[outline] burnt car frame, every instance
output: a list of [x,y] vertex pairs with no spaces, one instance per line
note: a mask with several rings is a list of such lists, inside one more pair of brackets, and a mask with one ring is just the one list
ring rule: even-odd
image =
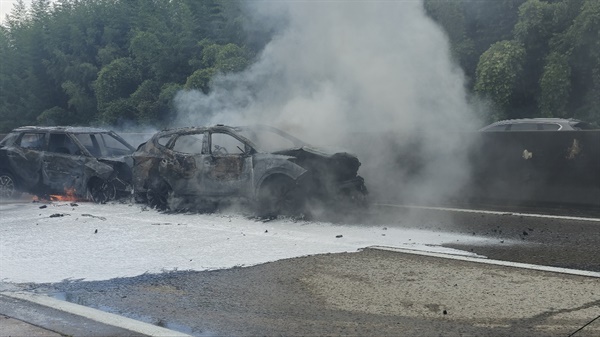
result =
[[104,202],[115,198],[121,194],[131,194],[131,168],[132,160],[130,155],[135,149],[114,132],[100,128],[59,126],[51,127],[26,126],[15,129],[0,142],[0,197],[10,197],[19,192],[26,192],[45,198],[52,194],[63,195],[67,194],[76,198]]
[[314,149],[298,139],[278,129],[264,125],[237,127],[218,125],[210,127],[193,127],[165,130],[157,133],[147,142],[141,145],[134,154],[133,178],[134,192],[137,199],[159,209],[178,209],[173,200],[192,200],[193,205],[213,207],[231,200],[240,200],[253,206],[261,216],[297,214],[305,211],[309,203],[366,205],[367,190],[363,178],[357,174],[360,163],[355,156],[345,152],[330,154]]

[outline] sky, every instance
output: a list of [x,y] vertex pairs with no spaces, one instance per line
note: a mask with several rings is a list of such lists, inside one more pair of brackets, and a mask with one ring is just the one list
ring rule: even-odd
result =
[[470,235],[399,228],[392,225],[349,225],[281,219],[265,222],[259,221],[237,214],[164,214],[137,204],[112,203],[103,205],[80,201],[73,207],[70,202],[35,203],[24,201],[13,203],[0,203],[0,283],[35,283],[58,282],[65,280],[105,280],[120,277],[132,277],[147,273],[160,273],[164,271],[185,270],[203,271],[255,265],[288,258],[327,253],[352,252],[374,245],[473,256],[473,253],[439,246],[445,243],[498,243],[492,239]]
[[[0,22],[4,22],[5,20],[5,16],[10,13],[12,9],[14,4],[18,1],[16,0],[0,0]],[[25,4],[29,7],[30,6],[31,0],[24,0]]]

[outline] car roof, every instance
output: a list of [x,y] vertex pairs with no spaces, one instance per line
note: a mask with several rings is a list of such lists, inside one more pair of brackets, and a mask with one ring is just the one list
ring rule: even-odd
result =
[[53,131],[57,132],[78,133],[108,133],[112,131],[100,128],[86,127],[62,126],[23,126],[13,130],[13,132],[32,131],[53,132]]
[[221,131],[225,130],[226,131],[233,132],[238,130],[238,128],[230,126],[226,126],[221,124],[219,124],[212,126],[196,126],[188,127],[170,128],[162,130],[157,133],[152,137],[156,138],[161,137],[167,135],[181,133],[185,134],[186,133],[194,133],[208,131]]
[[499,121],[491,124],[496,125],[509,124],[520,123],[565,123],[569,124],[582,122],[582,121],[575,119],[553,118],[524,118],[522,119],[511,119]]
[[589,123],[577,119],[569,118],[524,118],[520,119],[511,119],[498,121],[490,124],[479,129],[479,131],[487,131],[495,127],[502,126],[522,124],[554,124],[559,125],[563,128],[574,128],[583,127],[584,125],[589,126]]

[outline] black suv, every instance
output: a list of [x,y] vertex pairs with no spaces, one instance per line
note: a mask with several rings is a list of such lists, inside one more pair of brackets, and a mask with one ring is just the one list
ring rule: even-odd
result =
[[131,154],[135,149],[117,134],[109,130],[85,127],[45,127],[27,126],[15,129],[0,142],[0,198],[10,198],[20,191],[43,197],[55,194],[62,195],[71,195],[77,198],[91,200],[102,203],[115,198],[121,194],[131,194]]

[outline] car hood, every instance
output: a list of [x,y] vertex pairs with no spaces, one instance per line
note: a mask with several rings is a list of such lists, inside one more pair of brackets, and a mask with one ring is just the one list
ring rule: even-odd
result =
[[311,172],[318,174],[334,175],[336,180],[342,181],[355,178],[361,164],[355,155],[345,152],[332,152],[307,146],[274,152],[274,154],[284,155],[294,157],[294,162]]

